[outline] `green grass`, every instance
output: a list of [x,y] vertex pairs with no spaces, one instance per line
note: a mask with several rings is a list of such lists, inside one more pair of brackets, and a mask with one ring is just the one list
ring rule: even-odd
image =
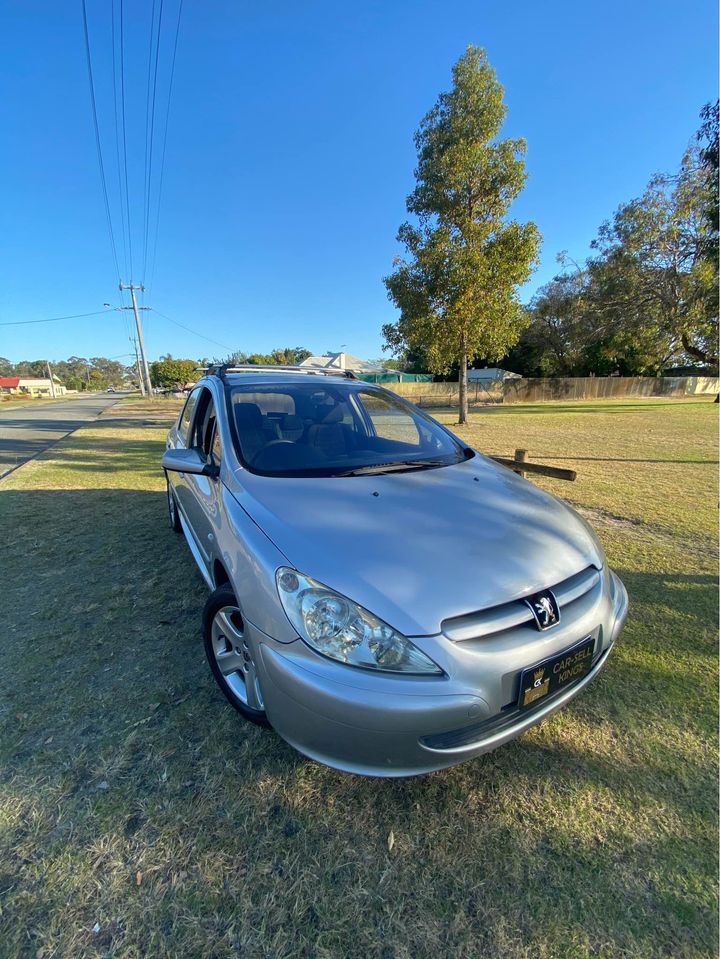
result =
[[463,433],[470,443],[502,456],[524,446],[532,459],[577,468],[577,483],[540,482],[586,512],[631,593],[631,619],[603,675],[571,706],[499,751],[446,772],[411,780],[387,781],[353,778],[302,759],[271,732],[244,724],[215,689],[199,641],[199,612],[207,594],[184,542],[167,528],[159,458],[172,404],[123,404],[0,483],[0,528],[3,546],[0,667],[0,957],[371,957],[394,959],[438,956],[559,959],[590,957],[708,957],[717,955],[717,713],[716,416],[712,403],[696,401],[516,407],[475,412]]

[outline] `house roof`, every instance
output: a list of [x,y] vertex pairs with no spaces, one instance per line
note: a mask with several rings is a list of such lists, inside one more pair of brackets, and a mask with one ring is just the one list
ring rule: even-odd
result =
[[322,356],[310,356],[301,362],[299,366],[328,369],[349,370],[354,372],[383,373],[385,368],[376,364],[370,363],[346,352],[338,352],[336,353],[329,353]]
[[500,380],[516,378],[521,378],[519,374],[499,368],[489,368],[485,367],[480,369],[472,368],[468,370],[468,378],[471,380]]
[[[39,384],[50,385],[50,380],[46,377],[20,376],[14,377],[0,377],[0,387],[12,388],[16,388],[20,385],[35,385]],[[62,382],[53,373],[53,380],[55,384],[62,386]]]

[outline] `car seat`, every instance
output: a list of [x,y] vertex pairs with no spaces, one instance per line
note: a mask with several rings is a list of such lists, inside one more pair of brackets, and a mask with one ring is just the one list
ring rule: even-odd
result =
[[267,443],[269,438],[263,428],[263,417],[259,407],[256,403],[241,402],[235,404],[235,420],[242,453],[245,460],[251,464],[258,453]]

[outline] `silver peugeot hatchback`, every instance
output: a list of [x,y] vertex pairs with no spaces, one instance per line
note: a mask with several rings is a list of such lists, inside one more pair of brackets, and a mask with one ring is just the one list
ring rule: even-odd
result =
[[211,593],[203,613],[204,644],[213,676],[230,702],[247,720],[271,727],[302,754],[336,768],[365,775],[408,776],[448,767],[500,746],[569,702],[601,671],[624,623],[629,607],[625,587],[608,566],[594,531],[570,507],[465,444],[437,421],[391,392],[348,376],[294,368],[212,367],[194,388],[169,436],[164,457],[170,526],[183,533]]

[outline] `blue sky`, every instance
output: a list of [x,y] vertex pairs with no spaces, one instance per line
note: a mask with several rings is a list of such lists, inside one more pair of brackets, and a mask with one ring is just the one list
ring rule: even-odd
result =
[[[145,303],[215,342],[211,343],[151,312],[144,313],[148,355],[221,356],[225,347],[255,351],[299,343],[318,353],[341,347],[368,359],[381,355],[381,326],[396,316],[381,283],[399,249],[394,239],[414,177],[413,132],[441,90],[449,88],[451,66],[470,42],[484,47],[505,89],[509,116],[503,133],[527,138],[528,186],[511,210],[515,218],[535,220],[544,236],[541,266],[523,292],[524,299],[555,273],[558,250],[582,259],[599,224],[622,202],[638,194],[654,172],[674,169],[697,126],[700,107],[717,95],[717,12],[711,0],[608,2],[363,2],[254,3],[184,0],[166,155],[156,269]],[[89,312],[120,302],[104,214],[90,109],[80,2],[6,0],[0,33],[3,96],[0,324]],[[141,280],[145,122],[151,0],[125,0],[126,131],[135,282]],[[47,324],[0,326],[0,355],[12,358],[120,355],[130,350],[125,314],[109,311],[105,315]],[[113,111],[110,0],[87,0],[104,158],[118,244],[121,236]],[[157,185],[171,45],[178,0],[164,0],[153,168]]]

